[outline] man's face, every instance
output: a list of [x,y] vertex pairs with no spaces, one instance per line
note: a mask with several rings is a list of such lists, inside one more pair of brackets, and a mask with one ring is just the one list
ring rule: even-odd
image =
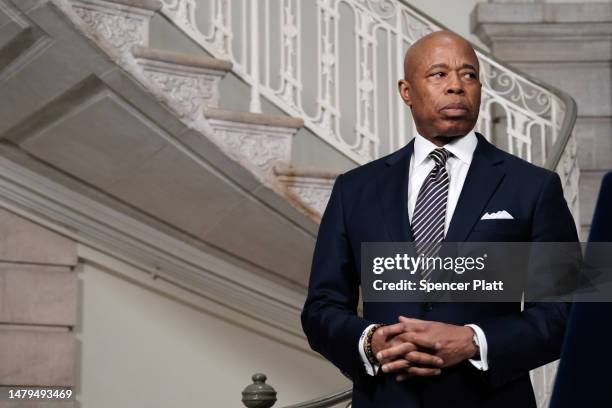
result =
[[410,106],[418,132],[435,143],[438,136],[463,136],[474,127],[479,113],[481,90],[477,58],[468,43],[460,39],[442,36],[429,39],[412,54],[407,67],[408,80],[400,80],[398,85],[401,97]]

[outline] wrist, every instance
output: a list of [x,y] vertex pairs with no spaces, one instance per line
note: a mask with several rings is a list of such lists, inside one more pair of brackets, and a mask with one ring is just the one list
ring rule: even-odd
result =
[[377,324],[372,326],[366,335],[364,346],[364,351],[365,355],[369,362],[373,365],[377,365],[378,361],[376,355],[377,350],[374,350],[373,345],[373,341],[372,341],[374,334],[376,330],[383,326],[382,324]]
[[478,338],[476,333],[474,329],[469,326],[463,326],[467,329],[466,331],[468,347],[467,346],[468,354],[468,359],[477,358],[479,354],[480,349],[479,348]]

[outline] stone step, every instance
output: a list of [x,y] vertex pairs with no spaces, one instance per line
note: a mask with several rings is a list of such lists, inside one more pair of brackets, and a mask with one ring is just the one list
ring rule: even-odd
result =
[[135,46],[131,51],[139,64],[143,69],[146,76],[150,80],[182,107],[187,117],[194,119],[207,107],[218,107],[219,99],[219,82],[232,69],[232,64],[227,61],[141,46]]
[[327,205],[335,179],[340,173],[338,172],[307,168],[298,168],[287,166],[278,165],[274,167],[274,174],[278,180],[301,199],[305,203],[313,209],[319,214],[322,215]]
[[161,0],[70,0],[74,11],[93,29],[95,33],[120,52],[128,51],[134,46],[139,45],[144,46],[148,45],[150,20],[163,6]]
[[291,161],[292,138],[304,124],[302,119],[285,116],[236,111],[216,108],[208,108],[205,113],[206,118],[214,130],[214,138],[217,144],[221,146],[227,154],[235,160],[243,162],[245,161],[268,174],[272,172],[274,165],[282,163],[287,164]]

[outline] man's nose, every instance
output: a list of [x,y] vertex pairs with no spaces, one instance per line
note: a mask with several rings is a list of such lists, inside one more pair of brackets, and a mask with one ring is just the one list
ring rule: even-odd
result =
[[460,77],[458,73],[450,73],[448,77],[448,80],[446,92],[452,94],[463,94],[464,92],[463,84]]

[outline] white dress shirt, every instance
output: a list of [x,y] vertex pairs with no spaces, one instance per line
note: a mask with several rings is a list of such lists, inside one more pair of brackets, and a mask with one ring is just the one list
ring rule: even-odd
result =
[[[450,178],[445,221],[445,235],[447,232],[460,194],[478,142],[474,130],[462,137],[455,138],[443,147],[451,153],[446,162],[446,169]],[[439,147],[417,133],[415,137],[413,154],[410,159],[408,190],[408,214],[411,221],[419,191],[427,176],[435,166],[434,160],[429,157],[430,152]],[[487,350],[487,343],[485,335],[481,328],[473,324],[468,324],[474,331],[476,335],[480,353],[480,359],[469,359],[470,363],[480,370],[488,371]],[[367,326],[359,340],[359,350],[361,358],[369,375],[376,375],[380,365],[372,365],[368,360],[363,349],[366,334],[372,326]]]

